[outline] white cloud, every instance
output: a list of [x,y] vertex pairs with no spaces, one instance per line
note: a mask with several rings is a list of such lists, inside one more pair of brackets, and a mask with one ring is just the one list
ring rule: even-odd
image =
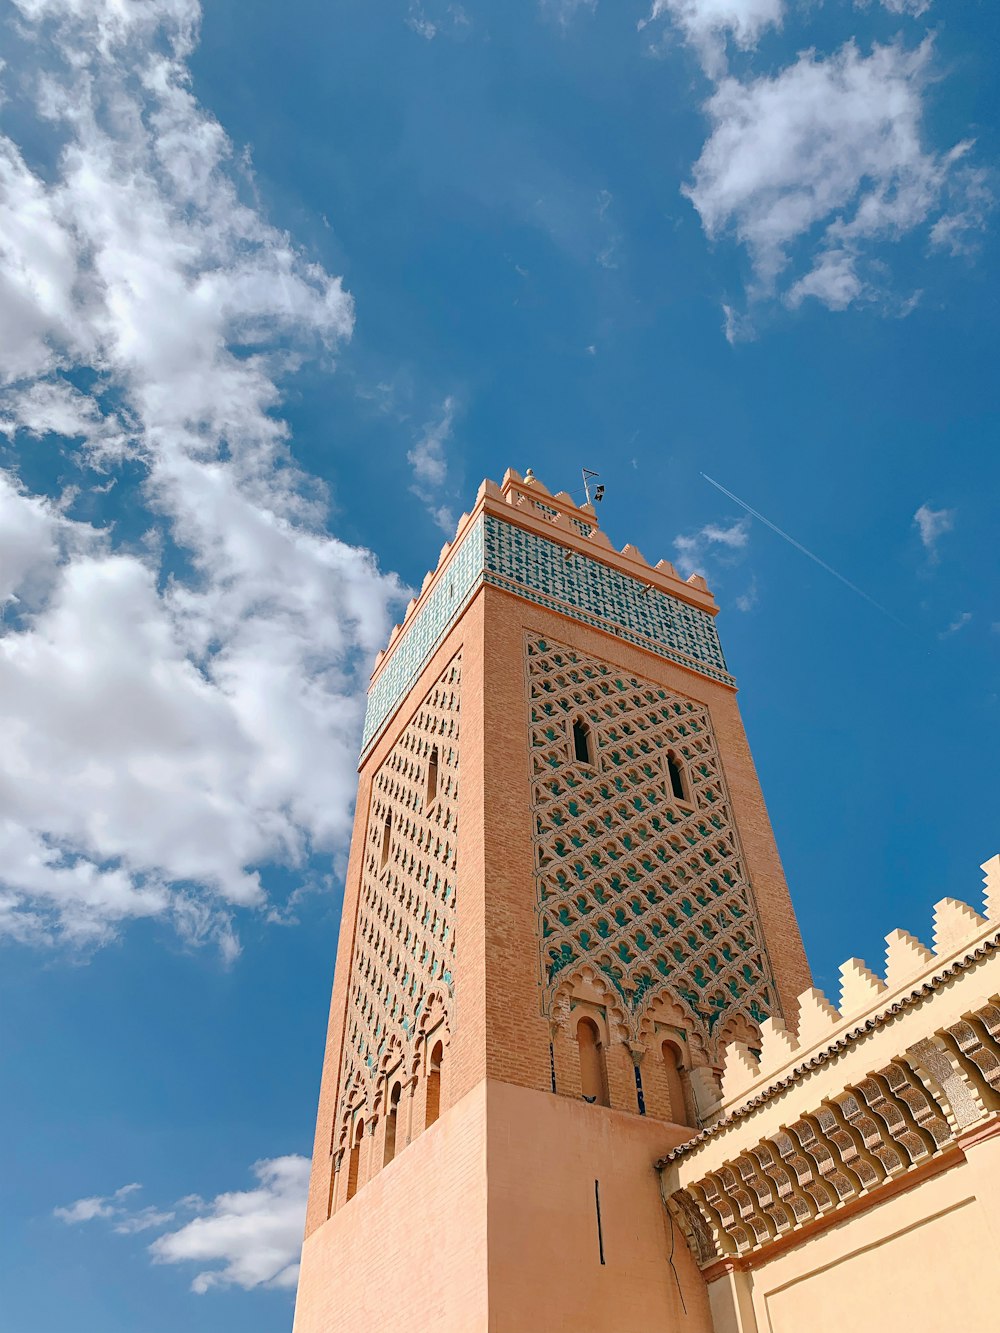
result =
[[725,526],[709,523],[694,533],[677,535],[674,540],[675,564],[681,574],[686,577],[693,573],[704,573],[713,561],[721,556],[724,562],[730,561],[747,547],[749,540],[750,517],[745,517]]
[[707,73],[714,78],[724,73],[726,61],[726,43],[729,38],[740,48],[749,49],[755,46],[762,32],[769,27],[781,25],[784,9],[783,0],[654,0],[649,19],[642,22],[640,26],[664,16],[668,16],[697,53]]
[[443,400],[439,416],[425,425],[419,439],[406,456],[413,472],[413,484],[411,489],[425,504],[438,526],[450,537],[454,533],[456,522],[452,509],[441,497],[447,484],[449,468],[446,449],[452,434],[457,408],[455,397],[450,395]]
[[950,245],[949,231],[965,231],[980,224],[987,206],[984,176],[960,164],[971,146],[965,142],[942,154],[924,147],[922,135],[923,95],[931,74],[932,44],[929,38],[912,51],[897,43],[874,47],[866,57],[852,41],[827,58],[808,51],[780,73],[747,81],[724,76],[705,106],[712,131],[694,168],[693,184],[685,188],[711,240],[730,234],[749,252],[754,274],[751,298],[775,296],[791,266],[800,270],[783,295],[793,306],[810,296],[838,310],[871,293],[871,282],[859,271],[875,243],[899,238],[925,225],[936,228],[940,245]]
[[231,911],[267,902],[262,873],[272,861],[300,867],[310,852],[340,849],[349,831],[353,771],[367,669],[406,590],[369,555],[329,535],[323,488],[295,467],[278,408],[281,378],[308,352],[326,355],[353,330],[353,304],[341,285],[245,202],[252,185],[219,124],[195,101],[186,64],[201,12],[193,0],[17,0],[26,36],[20,64],[27,79],[35,70],[36,136],[63,145],[46,177],[29,167],[15,142],[0,136],[0,387],[0,429],[17,448],[68,449],[93,495],[126,456],[141,466],[149,532],[141,543],[121,544],[113,526],[72,518],[73,491],[56,498],[29,493],[11,472],[0,472],[0,672],[0,932],[28,941],[104,942],[132,917],[163,917],[188,940],[214,939],[230,957],[238,949]]
[[938,558],[937,545],[940,538],[954,529],[955,510],[944,508],[935,511],[929,504],[923,503],[914,514],[913,523],[917,528],[923,546],[933,560]]
[[133,1235],[168,1226],[180,1213],[187,1212],[190,1218],[174,1231],[165,1231],[148,1246],[149,1255],[155,1263],[213,1265],[201,1269],[192,1280],[192,1290],[200,1294],[218,1286],[294,1288],[297,1277],[310,1170],[309,1159],[298,1154],[258,1161],[252,1169],[258,1183],[252,1190],[221,1193],[209,1202],[196,1195],[187,1195],[165,1210],[153,1206],[133,1207],[129,1197],[142,1187],[134,1182],[107,1196],[92,1196],[53,1210],[54,1216],[69,1225],[103,1219],[118,1235]]
[[177,1230],[158,1237],[149,1248],[155,1262],[213,1264],[222,1266],[202,1269],[192,1281],[192,1290],[201,1294],[214,1287],[236,1285],[248,1290],[259,1286],[293,1288],[297,1279],[310,1168],[309,1159],[295,1155],[257,1162],[253,1168],[260,1185],[254,1190],[221,1194],[203,1208],[203,1213]]

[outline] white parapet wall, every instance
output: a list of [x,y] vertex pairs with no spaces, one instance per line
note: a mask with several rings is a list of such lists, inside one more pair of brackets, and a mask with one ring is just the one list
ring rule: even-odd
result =
[[793,1032],[778,1019],[768,1019],[762,1026],[759,1056],[741,1042],[730,1045],[722,1079],[721,1101],[714,1111],[714,1120],[725,1117],[802,1065],[891,1008],[901,997],[908,995],[971,954],[984,942],[1000,933],[1000,853],[983,864],[985,890],[984,915],[954,897],[944,897],[934,905],[931,948],[900,928],[887,935],[883,975],[875,974],[861,958],[850,958],[841,965],[839,1004],[835,1006],[818,987],[809,988],[798,997],[797,1029]]

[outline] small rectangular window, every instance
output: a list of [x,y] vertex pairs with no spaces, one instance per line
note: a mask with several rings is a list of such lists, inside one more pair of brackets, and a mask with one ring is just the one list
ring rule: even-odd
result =
[[594,764],[592,734],[591,729],[586,722],[578,718],[573,721],[572,731],[573,735],[574,755],[577,762],[590,765]]

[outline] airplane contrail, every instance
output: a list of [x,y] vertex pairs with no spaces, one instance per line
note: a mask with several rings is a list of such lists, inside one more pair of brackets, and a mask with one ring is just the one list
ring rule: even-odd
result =
[[714,487],[779,536],[899,626],[906,629],[904,623],[862,589],[849,580],[786,532],[721,484],[703,472],[699,474]]

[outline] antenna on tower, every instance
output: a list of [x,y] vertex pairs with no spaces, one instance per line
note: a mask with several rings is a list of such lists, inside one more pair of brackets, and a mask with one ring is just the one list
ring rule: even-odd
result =
[[582,472],[584,489],[587,503],[600,502],[603,498],[605,490],[604,484],[598,484],[594,489],[593,496],[591,495],[590,484],[590,479],[600,476],[598,472],[584,468],[583,467]]

